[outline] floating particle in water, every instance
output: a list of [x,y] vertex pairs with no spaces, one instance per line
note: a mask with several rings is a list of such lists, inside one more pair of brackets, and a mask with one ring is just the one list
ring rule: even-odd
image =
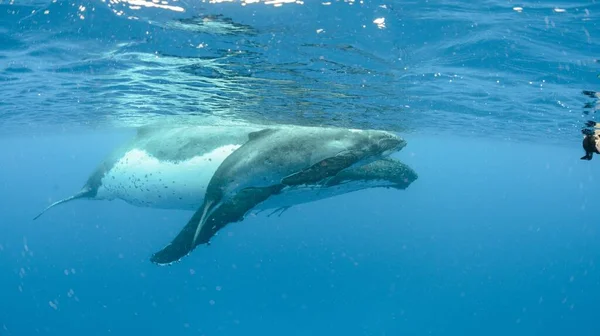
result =
[[57,310],[58,308],[57,303],[53,302],[54,301],[49,301],[49,306],[54,309]]
[[385,28],[385,18],[383,17],[379,18],[377,18],[373,21],[374,25],[375,23],[379,29],[381,29]]

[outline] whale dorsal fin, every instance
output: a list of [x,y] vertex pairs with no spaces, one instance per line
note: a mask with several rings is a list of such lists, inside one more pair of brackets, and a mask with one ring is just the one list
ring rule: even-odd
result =
[[249,140],[256,140],[263,137],[276,131],[276,129],[269,128],[258,131],[250,132],[248,135]]
[[136,137],[138,137],[138,138],[146,136],[151,133],[157,130],[158,128],[156,125],[152,124],[148,125],[144,125],[136,128]]

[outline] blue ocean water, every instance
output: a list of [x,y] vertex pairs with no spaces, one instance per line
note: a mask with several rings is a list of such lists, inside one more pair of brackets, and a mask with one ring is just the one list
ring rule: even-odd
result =
[[[568,335],[600,335],[600,246],[595,201],[600,182],[598,160],[582,161],[581,128],[595,118],[596,100],[581,93],[600,89],[599,5],[595,2],[431,1],[156,1],[132,0],[82,1],[0,0],[0,201],[0,335],[167,335]],[[165,245],[189,219],[191,212],[134,207],[121,201],[78,201],[55,209],[36,222],[31,219],[49,203],[77,191],[105,156],[132,136],[134,127],[167,121],[226,124],[240,121],[384,129],[399,132],[409,144],[394,157],[411,166],[420,176],[407,190],[369,189],[291,208],[279,217],[259,214],[227,227],[210,247],[200,247],[179,264],[161,268],[149,262],[149,256]]]

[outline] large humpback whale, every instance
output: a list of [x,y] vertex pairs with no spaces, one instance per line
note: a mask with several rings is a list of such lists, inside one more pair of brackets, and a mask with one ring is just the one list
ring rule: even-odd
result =
[[[136,206],[168,209],[197,210],[205,203],[206,191],[217,170],[228,158],[251,139],[271,133],[267,144],[281,144],[270,148],[282,150],[290,134],[300,130],[314,134],[305,138],[317,140],[319,134],[340,132],[347,135],[367,134],[374,131],[364,131],[322,128],[299,128],[295,126],[265,126],[248,124],[224,127],[218,126],[148,126],[139,128],[135,137],[111,153],[90,176],[80,191],[74,195],[50,205],[35,218],[56,205],[78,199],[108,200],[119,199]],[[375,156],[363,160],[362,165],[353,165],[343,168],[349,161],[348,143],[334,141],[333,149],[337,148],[347,152],[333,160],[326,158],[320,162],[332,161],[329,169],[299,171],[295,176],[288,176],[288,183],[295,178],[307,182],[292,188],[288,186],[276,195],[261,193],[251,182],[249,188],[242,188],[229,195],[216,212],[207,216],[210,226],[205,226],[197,233],[195,229],[191,234],[196,236],[196,243],[189,236],[189,223],[169,245],[152,257],[152,261],[159,264],[168,264],[178,260],[189,253],[198,244],[208,243],[211,237],[229,223],[241,221],[248,212],[259,212],[270,209],[285,209],[295,205],[369,188],[386,187],[405,189],[417,178],[416,172],[397,160]],[[312,157],[306,162],[319,161],[318,156],[305,154]],[[400,138],[392,137],[398,141],[399,149],[405,144]],[[196,213],[190,222],[197,221],[200,214]],[[303,153],[300,149],[296,148],[296,153]],[[262,175],[268,179],[274,175]],[[240,162],[234,158],[230,162]]]
[[195,210],[203,202],[205,190],[213,174],[226,157],[248,140],[248,134],[263,128],[250,125],[221,127],[215,126],[173,126],[153,125],[138,128],[135,137],[109,154],[90,176],[79,192],[74,195],[53,203],[35,217],[37,219],[48,210],[60,204],[78,199],[110,200],[119,199],[136,206],[167,209]]

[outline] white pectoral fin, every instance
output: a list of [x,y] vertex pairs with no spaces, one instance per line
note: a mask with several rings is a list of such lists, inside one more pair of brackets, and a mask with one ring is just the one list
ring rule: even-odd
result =
[[213,201],[208,201],[206,203],[201,217],[196,228],[192,244],[195,245],[199,234],[207,218],[207,214],[213,203]]
[[210,238],[230,223],[237,222],[243,220],[246,213],[251,210],[258,204],[264,201],[274,194],[278,193],[283,188],[279,185],[263,188],[248,188],[243,190],[235,196],[235,201],[226,201],[213,199],[205,204],[197,210],[187,224],[169,244],[159,251],[153,254],[150,260],[154,263],[161,265],[167,265],[178,261],[193,251],[197,245],[204,244],[210,244]]
[[208,243],[208,239],[205,242],[202,228],[215,207],[211,207],[214,202],[211,201],[206,203],[196,211],[185,226],[173,240],[161,250],[153,254],[150,260],[154,263],[161,265],[168,265],[178,261],[182,258],[190,253],[200,243]]

